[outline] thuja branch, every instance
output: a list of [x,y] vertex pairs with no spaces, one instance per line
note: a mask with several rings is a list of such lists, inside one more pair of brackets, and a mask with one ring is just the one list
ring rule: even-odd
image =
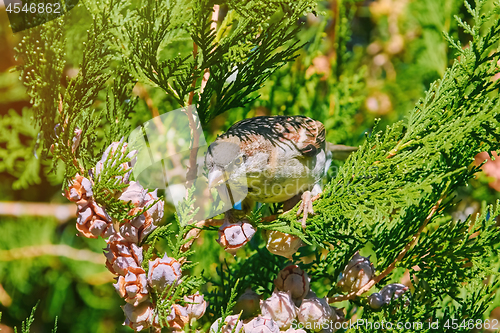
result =
[[188,241],[184,244],[183,244],[181,248],[181,252],[187,252],[191,247],[194,242],[200,235],[204,228],[212,226],[213,227],[220,227],[223,223],[225,219],[206,219],[196,222],[192,227],[186,234],[183,238]]
[[[199,77],[194,77],[192,84],[192,89],[189,95],[188,104],[185,110],[188,117],[192,135],[192,142],[189,161],[189,167],[188,172],[186,177],[187,181],[186,183],[188,188],[192,185],[196,176],[197,172],[197,164],[196,160],[198,151],[199,141],[199,137],[195,120],[191,110],[189,107],[193,102],[195,90],[196,82]],[[219,5],[214,5],[212,16],[212,21],[209,29],[215,31],[217,27],[218,16],[219,10]],[[200,89],[199,94],[201,98],[201,96],[209,78],[210,73],[208,68],[206,68],[203,75]],[[196,61],[198,49],[197,43],[193,43],[193,55],[194,61]],[[200,119],[198,119],[198,125],[201,125]],[[195,67],[196,70],[196,64]]]
[[328,298],[328,303],[335,303],[347,300],[352,300],[358,297],[367,292],[375,285],[390,274],[396,267],[397,264],[402,261],[407,252],[416,244],[418,240],[420,235],[425,228],[428,224],[438,209],[443,199],[444,198],[440,198],[437,202],[432,208],[429,214],[424,221],[412,239],[401,251],[393,262],[382,272],[358,290],[350,293],[346,295],[337,296]]
[[[199,134],[197,130],[200,125],[200,121],[196,122],[193,114],[191,106],[188,106],[182,109],[186,114],[188,118],[191,134],[192,139],[191,142],[189,162],[189,167],[186,176],[186,188],[189,189],[194,182],[197,174],[197,158],[199,142]],[[186,197],[187,195],[187,189],[186,191]]]
[[[217,28],[217,24],[219,16],[219,5],[215,4],[213,10],[212,17],[212,21],[209,29],[215,31]],[[201,97],[208,81],[210,75],[210,71],[207,67],[204,72],[203,76],[199,93],[200,97]]]
[[[185,110],[186,114],[187,114],[191,131],[192,141],[189,160],[189,168],[186,177],[186,197],[187,199],[189,189],[194,183],[197,172],[197,158],[199,142],[199,136],[195,120],[190,107],[193,102],[197,77],[194,77],[192,84],[192,89],[189,95],[188,104]],[[210,220],[203,220],[196,223],[196,227],[188,231],[184,237],[187,242],[180,247],[180,252],[185,253],[190,249],[195,239],[199,237],[203,226],[209,225]],[[210,30],[216,30],[218,17],[219,7],[218,5],[214,5],[214,9],[212,15],[212,21],[210,26]],[[209,78],[209,68],[206,68],[203,75],[199,95],[201,96],[204,88]],[[193,57],[196,62],[198,47],[196,43],[193,43]],[[197,124],[201,125],[200,118]]]

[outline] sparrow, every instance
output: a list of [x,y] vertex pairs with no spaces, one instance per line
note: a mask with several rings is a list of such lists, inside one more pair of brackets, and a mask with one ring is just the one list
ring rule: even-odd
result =
[[243,216],[250,212],[255,202],[268,203],[284,203],[283,210],[291,209],[302,199],[296,216],[302,215],[302,227],[305,228],[307,216],[314,213],[312,203],[321,192],[321,181],[329,167],[331,160],[331,151],[326,149],[325,128],[321,122],[305,116],[261,116],[240,121],[232,126],[209,146],[205,158],[205,165],[208,171],[208,188],[216,188],[223,202],[230,202],[233,207],[230,214]]

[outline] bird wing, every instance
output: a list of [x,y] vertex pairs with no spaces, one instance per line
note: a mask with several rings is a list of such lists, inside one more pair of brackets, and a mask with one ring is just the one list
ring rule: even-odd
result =
[[302,154],[307,157],[315,156],[320,150],[325,148],[325,130],[324,125],[320,122],[305,116],[261,116],[243,120],[233,125],[227,132],[222,135],[224,137],[237,136],[244,142],[255,141],[258,136],[271,144],[276,145],[281,142],[293,145]]
[[297,148],[304,156],[309,157],[317,155],[321,149],[325,149],[325,130],[324,125],[320,122],[310,118],[302,116],[297,116],[293,117],[288,117],[285,123],[286,131],[283,132],[283,137],[293,142]]

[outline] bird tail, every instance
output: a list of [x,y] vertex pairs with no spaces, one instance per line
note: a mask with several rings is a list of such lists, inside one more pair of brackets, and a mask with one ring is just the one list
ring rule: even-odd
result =
[[332,158],[338,160],[344,160],[353,152],[359,149],[357,148],[359,147],[354,147],[343,145],[338,145],[328,142],[326,142],[326,150],[331,152],[332,154]]

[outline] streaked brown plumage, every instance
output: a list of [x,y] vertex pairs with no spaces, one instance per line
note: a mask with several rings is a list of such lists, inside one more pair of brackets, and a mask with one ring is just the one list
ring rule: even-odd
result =
[[222,199],[233,204],[243,199],[243,214],[247,213],[255,201],[267,203],[280,202],[288,203],[287,207],[291,208],[292,204],[297,202],[296,198],[302,196],[302,202],[298,214],[303,213],[302,223],[304,227],[307,215],[313,213],[311,196],[321,192],[320,182],[329,164],[331,153],[325,150],[325,130],[322,123],[306,116],[263,116],[243,120],[235,124],[211,144],[206,155],[205,162],[208,172],[209,187],[216,187]]

